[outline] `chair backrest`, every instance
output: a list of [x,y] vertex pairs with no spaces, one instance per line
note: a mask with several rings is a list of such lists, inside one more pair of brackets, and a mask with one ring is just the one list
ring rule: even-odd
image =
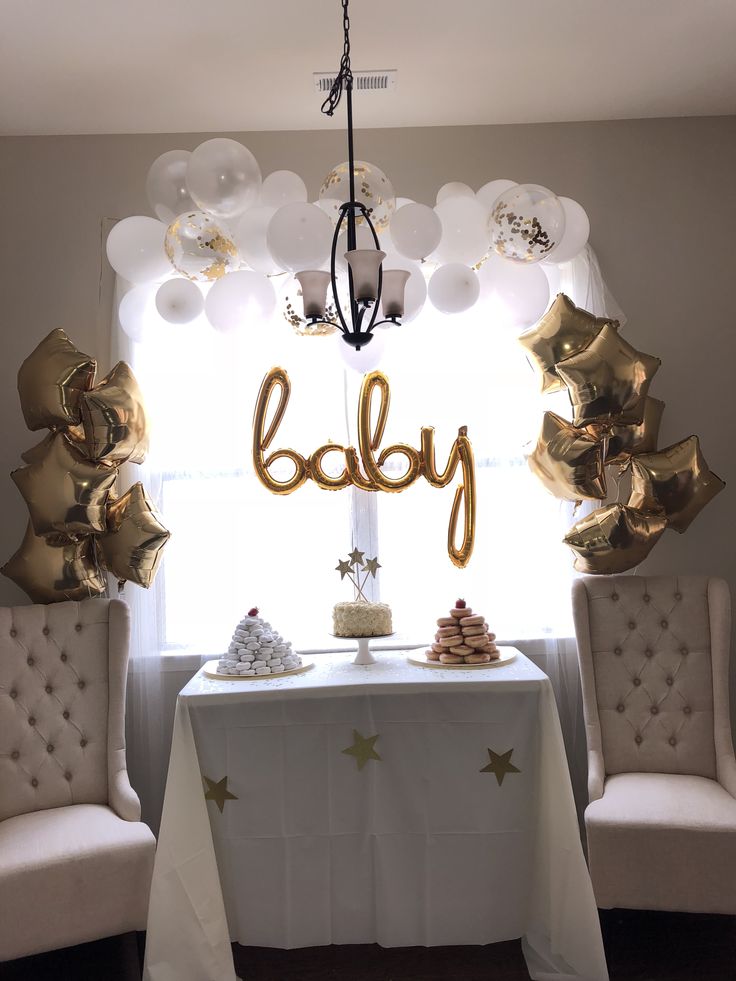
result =
[[579,653],[590,766],[605,775],[623,772],[655,772],[691,774],[717,778],[717,760],[723,748],[731,745],[728,699],[728,669],[730,637],[730,595],[724,580],[704,577],[659,577],[613,576],[583,578],[573,583],[573,612]]
[[80,803],[108,803],[108,774],[124,746],[123,724],[129,629],[128,608],[118,600],[96,599],[78,602],[0,608],[0,820],[32,811]]

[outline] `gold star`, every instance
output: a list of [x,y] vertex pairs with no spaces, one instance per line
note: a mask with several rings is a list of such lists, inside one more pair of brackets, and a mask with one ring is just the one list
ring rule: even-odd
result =
[[207,785],[207,789],[205,793],[205,800],[211,800],[216,803],[221,814],[223,811],[225,800],[235,800],[240,799],[227,790],[227,786],[228,776],[223,777],[220,781],[216,782],[205,776],[203,778]]
[[376,556],[375,558],[371,559],[367,559],[365,563],[365,569],[375,578],[378,569],[381,567]]
[[355,548],[350,554],[349,552],[349,557],[351,560],[351,565],[364,566],[364,553]]
[[362,769],[369,760],[374,760],[381,761],[381,757],[374,749],[375,742],[379,738],[378,734],[368,737],[363,737],[357,730],[353,730],[353,745],[340,751],[344,754],[353,756],[356,760],[359,772]]
[[349,562],[341,560],[339,560],[338,564],[339,565],[335,567],[336,571],[340,571],[341,579],[343,579],[347,573],[348,575],[351,567]]
[[495,775],[499,786],[503,783],[503,779],[507,773],[518,773],[522,772],[509,761],[514,750],[512,749],[503,754],[498,754],[487,747],[490,762],[478,772],[483,773],[490,772]]

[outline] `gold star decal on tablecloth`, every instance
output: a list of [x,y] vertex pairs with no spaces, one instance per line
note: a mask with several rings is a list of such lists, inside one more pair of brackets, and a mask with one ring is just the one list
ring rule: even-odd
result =
[[377,571],[381,566],[378,561],[378,556],[372,559],[367,559],[365,562],[365,570],[369,573],[375,578]]
[[339,565],[335,567],[336,571],[339,571],[342,579],[350,572],[351,565],[348,561],[339,560],[338,564]]
[[358,770],[362,770],[366,763],[370,760],[374,760],[381,761],[381,757],[375,750],[374,745],[379,736],[378,734],[368,737],[363,737],[357,730],[353,730],[353,744],[341,751],[344,754],[353,756],[356,759]]
[[205,800],[211,800],[216,803],[221,814],[223,812],[225,800],[238,800],[239,798],[227,789],[228,776],[226,776],[219,781],[214,781],[203,775],[204,780],[207,785],[207,789],[205,793]]
[[351,565],[364,566],[364,552],[360,551],[356,548],[348,555],[351,560]]
[[520,773],[521,771],[509,762],[514,749],[512,749],[503,754],[498,754],[487,747],[490,761],[486,766],[482,768],[479,772],[483,773],[490,772],[495,775],[499,786],[503,783],[503,779],[507,773]]

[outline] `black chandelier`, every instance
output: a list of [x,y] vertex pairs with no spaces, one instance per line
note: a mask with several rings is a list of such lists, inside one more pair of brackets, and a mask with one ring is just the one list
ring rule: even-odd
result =
[[[372,340],[374,328],[383,325],[398,325],[404,313],[404,292],[409,273],[404,270],[382,270],[382,263],[387,254],[381,250],[378,237],[370,217],[370,209],[356,199],[352,104],[353,76],[350,63],[350,50],[348,0],[342,0],[344,39],[344,48],[339,70],[320,111],[331,117],[346,91],[349,182],[349,200],[341,204],[332,242],[330,271],[307,270],[294,274],[302,289],[305,318],[310,325],[327,324],[341,330],[343,340],[358,351]],[[336,256],[342,225],[346,226],[348,251],[343,254],[346,260],[349,296],[348,317],[344,315],[339,297],[336,270]],[[363,220],[375,242],[375,248],[357,248],[356,223]],[[331,286],[338,323],[325,320],[327,288]],[[380,308],[383,319],[377,320]]]

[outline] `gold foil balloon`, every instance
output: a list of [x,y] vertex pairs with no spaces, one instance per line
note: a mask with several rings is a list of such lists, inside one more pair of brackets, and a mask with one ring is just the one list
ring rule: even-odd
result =
[[539,376],[543,393],[552,392],[564,388],[564,383],[558,375],[555,366],[559,362],[585,349],[607,324],[617,325],[615,321],[598,318],[578,307],[563,293],[557,295],[551,306],[535,326],[520,335],[519,341],[526,350],[528,360]]
[[615,424],[605,427],[589,426],[588,431],[595,435],[600,435],[601,427],[605,430],[608,440],[605,462],[609,464],[625,463],[632,454],[646,453],[656,450],[660,425],[665,403],[655,398],[647,396],[644,400],[643,418],[641,422],[628,425]]
[[29,429],[34,430],[71,425],[79,422],[79,404],[82,393],[92,386],[96,369],[96,360],[79,351],[71,342],[63,330],[58,328],[49,333],[22,364],[18,373],[18,388],[23,416]]
[[574,413],[574,426],[585,426],[596,421],[615,421],[622,413],[636,409],[638,414],[636,421],[641,422],[644,414],[644,400],[652,379],[661,363],[659,359],[638,351],[618,334],[613,325],[607,323],[584,350],[557,364],[557,373],[567,386]]
[[[456,489],[448,529],[447,550],[452,563],[459,568],[467,566],[474,548],[476,513],[476,491],[474,458],[472,446],[463,426],[456,441],[457,454],[462,468],[463,481]],[[457,527],[461,505],[464,509],[463,528],[463,537],[461,545],[457,546]]]
[[221,220],[201,211],[194,211],[180,214],[168,227],[164,243],[166,253],[175,270],[190,280],[206,282],[213,282],[240,266],[240,258],[231,233]]
[[117,476],[117,469],[94,464],[84,459],[75,451],[62,433],[56,433],[43,448],[36,447],[35,462],[12,472],[11,476],[26,501],[34,531],[38,536],[59,533],[72,537],[104,531],[106,526],[106,505]]
[[[292,493],[304,484],[310,475],[306,459],[292,449],[277,450],[264,458],[264,453],[272,442],[280,425],[288,405],[291,390],[290,381],[287,373],[282,367],[273,367],[264,378],[256,402],[253,425],[253,463],[256,474],[261,482],[273,493],[281,495]],[[289,459],[294,465],[295,471],[291,478],[284,481],[277,480],[269,473],[269,467],[279,459]],[[275,388],[279,389],[279,400],[267,432],[266,423],[270,399]]]
[[550,493],[559,498],[575,501],[583,499],[603,499],[606,495],[606,485],[604,459],[605,440],[573,427],[564,419],[552,412],[544,412],[542,427],[534,449],[528,458],[528,465]]
[[34,535],[32,526],[29,521],[21,546],[0,571],[23,589],[34,603],[50,603],[68,600],[79,601],[104,594],[106,581],[96,561],[93,537],[86,537],[76,542],[67,542],[59,545],[51,544],[45,538]]
[[[367,208],[370,219],[377,233],[386,231],[396,207],[396,201],[393,186],[383,171],[373,164],[356,160],[354,164],[355,190],[355,200],[363,204]],[[340,206],[351,199],[349,184],[350,170],[348,161],[333,168],[324,180],[319,192],[319,197],[323,208],[335,224],[338,220]],[[364,219],[360,215],[355,217],[358,225],[364,224]]]
[[106,568],[120,581],[130,581],[145,588],[149,588],[156,574],[162,555],[162,551],[171,534],[163,525],[159,514],[149,498],[141,482],[135,484],[124,494],[108,506],[108,530],[98,540]]
[[[394,444],[384,449],[376,461],[375,452],[379,446],[384,432],[390,404],[390,389],[388,380],[384,374],[378,371],[373,371],[364,377],[359,398],[358,421],[359,451],[368,480],[373,483],[375,489],[391,492],[399,492],[414,484],[421,472],[421,459],[417,450],[406,444]],[[394,478],[386,476],[380,469],[391,455],[403,455],[407,460],[408,465],[407,470],[402,476]],[[371,411],[373,392],[376,388],[379,393],[379,409],[375,430],[371,430]]]
[[663,516],[643,513],[633,508],[620,504],[612,504],[596,510],[573,525],[562,540],[577,554],[574,564],[576,570],[582,573],[608,575],[624,572],[639,565],[647,556],[665,529],[668,521]]
[[698,437],[694,435],[658,452],[637,455],[631,458],[632,487],[628,505],[642,510],[657,512],[666,516],[668,526],[681,533],[685,531],[703,507],[725,487],[725,483],[709,469],[700,449]]
[[127,462],[141,464],[145,458],[148,446],[147,421],[140,389],[130,367],[124,362],[120,362],[90,391],[83,394],[80,405],[84,438],[80,451],[93,460],[117,465]]

